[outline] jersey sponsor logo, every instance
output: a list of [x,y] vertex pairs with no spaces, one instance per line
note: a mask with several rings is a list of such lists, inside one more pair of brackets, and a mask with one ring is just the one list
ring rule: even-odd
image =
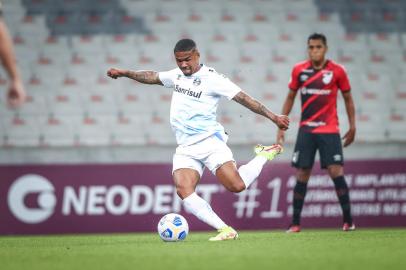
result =
[[318,122],[312,121],[308,121],[310,122],[307,122],[304,124],[310,127],[315,127],[324,126],[327,124],[323,121],[316,121]]
[[328,95],[332,92],[331,91],[330,89],[315,89],[303,87],[299,89],[303,95],[309,94],[310,95]]
[[180,93],[197,98],[198,100],[201,97],[202,91],[198,92],[192,91],[193,90],[183,88],[178,85],[175,85],[175,86],[174,90],[179,93]]
[[323,83],[327,85],[328,84],[332,81],[333,76],[333,72],[331,71],[327,71],[323,73],[323,77],[322,79]]

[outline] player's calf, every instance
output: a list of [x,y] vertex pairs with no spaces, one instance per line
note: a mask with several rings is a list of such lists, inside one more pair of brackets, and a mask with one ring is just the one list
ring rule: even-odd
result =
[[246,188],[245,184],[239,173],[236,168],[234,162],[227,162],[217,169],[216,174],[217,177],[221,184],[229,191],[234,193],[238,193],[244,191]]

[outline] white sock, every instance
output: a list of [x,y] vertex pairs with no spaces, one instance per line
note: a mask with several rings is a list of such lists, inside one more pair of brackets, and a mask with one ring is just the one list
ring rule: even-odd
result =
[[194,192],[183,200],[184,205],[185,209],[192,213],[193,214],[199,219],[202,221],[218,230],[226,226],[227,226],[217,215],[212,209],[210,205],[202,198],[199,196]]
[[263,167],[267,161],[267,158],[263,156],[256,156],[256,157],[246,164],[241,166],[238,170],[239,173],[242,179],[245,184],[246,189],[256,180],[262,170]]

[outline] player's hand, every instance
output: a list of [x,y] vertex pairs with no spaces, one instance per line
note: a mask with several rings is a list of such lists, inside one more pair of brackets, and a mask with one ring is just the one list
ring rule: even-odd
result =
[[25,102],[26,98],[26,93],[22,84],[21,80],[17,79],[12,81],[11,82],[8,91],[7,95],[8,103],[9,106],[15,108],[20,106]]
[[290,123],[289,117],[285,115],[276,115],[275,123],[279,128],[279,129],[283,130],[287,130],[289,126],[289,121]]
[[276,141],[276,143],[283,146],[285,141],[285,131],[280,129],[278,129]]
[[344,138],[343,136],[344,142],[343,146],[346,147],[350,145],[354,140],[356,132],[356,129],[354,128],[350,128],[344,136]]
[[115,79],[119,78],[120,77],[124,76],[123,71],[119,69],[114,68],[110,68],[107,72],[107,75],[112,78]]

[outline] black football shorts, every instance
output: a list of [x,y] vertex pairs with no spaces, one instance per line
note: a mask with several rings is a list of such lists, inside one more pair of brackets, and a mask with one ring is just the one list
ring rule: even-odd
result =
[[325,133],[321,134],[305,132],[300,129],[299,130],[292,159],[292,166],[297,168],[301,168],[305,169],[312,168],[314,163],[315,157],[317,150],[319,151],[321,168],[325,169],[330,165],[336,164],[343,165],[344,161],[342,145],[340,135],[337,133]]

